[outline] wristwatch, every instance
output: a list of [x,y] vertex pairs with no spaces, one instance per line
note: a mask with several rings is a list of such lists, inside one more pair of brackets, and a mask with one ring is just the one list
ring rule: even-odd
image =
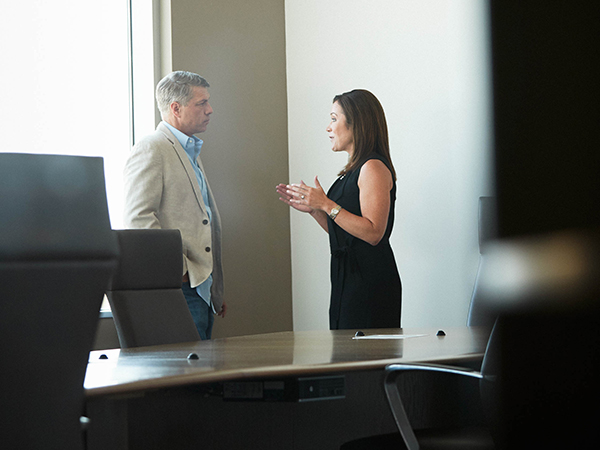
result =
[[329,214],[329,217],[334,221],[342,208],[341,206],[336,204],[336,205],[331,211]]

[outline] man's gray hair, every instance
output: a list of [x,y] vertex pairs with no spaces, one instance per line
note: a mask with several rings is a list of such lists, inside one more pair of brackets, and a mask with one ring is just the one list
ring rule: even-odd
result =
[[164,77],[158,84],[156,88],[156,97],[158,108],[164,118],[169,113],[170,107],[173,102],[177,102],[184,106],[190,101],[193,95],[193,87],[201,87],[208,88],[209,84],[203,77],[195,73],[184,71],[175,71]]

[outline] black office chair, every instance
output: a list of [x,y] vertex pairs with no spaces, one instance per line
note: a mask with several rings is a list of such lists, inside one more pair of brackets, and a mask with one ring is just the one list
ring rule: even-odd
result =
[[200,338],[181,288],[182,282],[182,242],[179,230],[152,229],[115,230],[120,248],[120,257],[118,267],[111,280],[106,294],[110,303],[120,344],[123,348],[196,341]]
[[481,290],[481,279],[487,263],[488,244],[497,237],[496,205],[496,201],[495,197],[479,197],[478,223],[479,245],[479,266],[474,285],[467,320],[467,326],[492,326],[495,318],[487,309],[483,300],[483,296]]
[[118,249],[115,237],[110,228],[105,189],[103,163],[101,158],[50,155],[0,154],[0,359],[0,447],[8,449],[80,449],[84,446],[81,420],[84,404],[83,384],[89,353],[92,347],[99,316],[99,311],[108,280],[116,264]]
[[[392,364],[386,368],[384,385],[387,398],[399,431],[400,432],[362,438],[341,445],[341,450],[373,450],[386,449],[429,450],[486,450],[496,448],[493,438],[493,431],[495,422],[496,400],[495,386],[498,373],[499,346],[497,336],[497,323],[491,332],[482,365],[481,371],[433,364]],[[428,420],[436,421],[435,426],[414,430],[412,426],[405,406],[412,406],[414,415],[419,415],[419,411],[425,408],[429,408]],[[410,405],[403,403],[399,386],[400,378],[418,373],[419,383],[414,378],[410,380]],[[428,376],[431,382],[427,384],[423,382]]]

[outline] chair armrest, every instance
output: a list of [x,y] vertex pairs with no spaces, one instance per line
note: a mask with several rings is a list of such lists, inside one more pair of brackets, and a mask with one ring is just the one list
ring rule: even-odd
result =
[[466,369],[447,366],[435,365],[423,365],[415,364],[411,365],[397,364],[391,364],[386,367],[384,385],[387,398],[401,436],[408,450],[419,450],[419,444],[410,423],[402,401],[396,380],[403,373],[418,371],[444,373],[451,375],[465,376],[480,379],[482,378],[480,372]]

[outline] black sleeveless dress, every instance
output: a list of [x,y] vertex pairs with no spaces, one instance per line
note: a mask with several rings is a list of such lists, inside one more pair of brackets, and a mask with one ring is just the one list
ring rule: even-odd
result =
[[[401,281],[389,240],[394,220],[394,207],[396,196],[396,187],[395,183],[390,192],[390,208],[386,230],[380,242],[375,247],[347,233],[332,220],[328,218],[328,226],[331,254],[331,278],[330,329],[396,328],[400,328],[401,302]],[[357,169],[338,178],[328,191],[327,196],[348,211],[356,215],[361,215],[358,180],[362,166]],[[379,159],[389,168],[387,161],[379,155],[373,154],[365,162],[371,159]]]

